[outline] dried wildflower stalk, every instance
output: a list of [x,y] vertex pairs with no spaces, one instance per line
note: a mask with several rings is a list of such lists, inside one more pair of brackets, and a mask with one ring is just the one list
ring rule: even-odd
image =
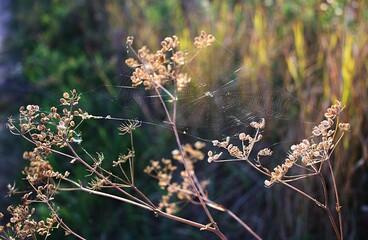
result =
[[[20,108],[19,125],[13,118],[9,118],[8,127],[13,134],[21,136],[34,145],[34,150],[24,153],[24,159],[29,163],[22,171],[31,188],[22,197],[22,205],[9,207],[10,221],[6,226],[0,226],[0,238],[7,239],[36,237],[37,234],[47,238],[55,228],[63,228],[66,234],[71,234],[80,239],[84,239],[68,227],[61,218],[53,201],[57,194],[64,191],[81,191],[100,196],[110,198],[151,211],[156,216],[162,216],[200,229],[212,232],[222,239],[226,238],[212,216],[208,207],[228,214],[256,239],[261,239],[254,231],[231,211],[209,199],[206,188],[209,182],[205,180],[199,182],[195,170],[195,162],[204,160],[205,156],[201,151],[203,144],[198,142],[193,145],[181,143],[176,125],[177,94],[189,85],[191,78],[181,70],[187,61],[186,53],[178,50],[179,42],[178,37],[174,36],[163,39],[159,50],[154,53],[143,47],[137,51],[132,47],[134,41],[133,37],[128,37],[126,43],[135,56],[126,60],[126,64],[134,70],[131,79],[133,87],[144,86],[146,90],[155,91],[166,114],[166,122],[172,129],[178,148],[172,152],[172,158],[153,161],[144,171],[158,181],[159,186],[167,192],[156,206],[135,184],[135,154],[133,133],[135,129],[139,128],[141,123],[133,120],[122,123],[118,129],[121,135],[129,135],[131,145],[127,153],[119,155],[118,160],[106,161],[102,153],[93,156],[81,147],[82,141],[81,133],[77,131],[83,121],[91,119],[119,120],[115,118],[90,115],[77,107],[81,97],[75,90],[64,93],[60,101],[62,108],[53,107],[48,111],[43,111],[38,105],[30,105]],[[252,159],[255,144],[261,140],[265,123],[264,119],[250,124],[254,130],[254,134],[239,133],[239,146],[231,143],[229,137],[224,141],[213,141],[213,145],[221,149],[219,153],[209,151],[207,160],[211,163],[215,162],[244,161],[269,178],[264,182],[267,187],[280,183],[296,191],[314,202],[326,211],[338,238],[342,239],[342,223],[339,199],[330,161],[331,154],[345,132],[349,130],[349,123],[334,123],[343,108],[338,101],[325,114],[326,119],[313,129],[313,136],[292,147],[284,163],[276,167],[271,171],[262,165],[263,158],[272,155],[272,151],[267,148],[260,150]],[[60,173],[54,171],[52,165],[48,160],[53,153],[61,160],[66,160],[72,164],[80,164],[90,173],[87,177],[88,184],[83,185],[79,179],[73,179],[68,172]],[[319,176],[324,190],[324,203],[320,202],[301,190],[291,185],[290,182],[313,176]],[[180,204],[186,202],[200,205],[207,216],[209,223],[200,223],[174,215],[180,208]],[[330,170],[340,227],[338,227],[328,207],[327,196],[327,189],[321,170],[326,164]],[[50,217],[44,221],[32,220],[33,208],[38,204],[46,204],[50,211]],[[210,46],[214,41],[213,36],[202,32],[200,36],[195,38],[194,45],[200,50]],[[290,169],[301,169],[308,172],[300,175],[292,175]],[[103,162],[110,162],[114,170],[108,170],[103,167]],[[19,193],[15,186],[9,186],[10,194]],[[171,101],[163,101],[162,92],[169,96]],[[233,158],[223,159],[223,151],[227,152]],[[174,173],[180,169],[179,178],[174,178]],[[78,150],[82,152],[87,158],[82,157]],[[168,86],[174,86],[170,92]],[[0,219],[4,216],[0,212]],[[104,191],[108,188],[109,192]]]
[[[208,207],[225,213],[236,220],[236,221],[256,239],[261,239],[248,225],[227,208],[209,199],[207,194],[206,187],[210,182],[206,180],[199,181],[195,172],[195,164],[197,161],[201,161],[205,159],[205,154],[201,151],[205,144],[201,142],[196,142],[193,146],[189,144],[182,145],[182,148],[189,171],[189,176],[186,170],[181,170],[178,179],[174,179],[174,174],[178,167],[176,163],[183,164],[183,159],[178,149],[173,151],[172,152],[172,159],[162,159],[161,162],[151,160],[151,165],[147,166],[144,171],[149,175],[157,180],[160,187],[168,193],[162,196],[159,206],[160,209],[173,214],[180,210],[180,205],[184,205],[188,203],[199,205],[200,203],[196,201],[197,195],[190,183],[190,178],[193,179],[197,187],[203,191],[201,196]],[[208,223],[205,227],[199,230],[206,230],[212,225]]]
[[[18,227],[9,222],[6,233],[2,225],[0,237],[9,239],[19,236],[33,237],[43,234],[49,235],[52,229],[62,227],[66,234],[71,234],[80,239],[84,239],[68,227],[59,216],[53,202],[55,196],[59,193],[65,191],[81,191],[118,200],[151,211],[157,216],[161,216],[196,227],[196,228],[213,232],[221,239],[226,239],[211,216],[204,201],[204,194],[203,187],[196,184],[190,172],[190,164],[185,160],[176,128],[176,94],[188,85],[190,79],[187,74],[181,72],[181,68],[186,62],[186,53],[176,50],[179,42],[176,36],[169,38],[165,38],[162,44],[162,48],[153,55],[145,46],[136,52],[131,46],[134,38],[128,37],[127,42],[137,59],[129,59],[125,62],[135,70],[131,78],[133,87],[144,85],[146,89],[155,90],[159,96],[163,91],[172,98],[173,106],[173,113],[169,114],[168,107],[160,96],[162,105],[167,115],[167,121],[172,128],[179,147],[179,152],[182,157],[185,172],[188,176],[188,185],[199,200],[210,221],[208,225],[182,218],[162,210],[161,206],[156,206],[145,194],[141,192],[135,184],[134,168],[135,154],[133,138],[133,131],[141,125],[139,121],[128,121],[122,124],[118,129],[121,135],[130,135],[131,147],[126,154],[121,154],[117,160],[110,163],[116,168],[112,171],[103,168],[104,157],[102,153],[95,157],[80,147],[82,140],[81,133],[76,130],[84,120],[95,119],[114,119],[110,117],[93,116],[82,110],[77,108],[81,96],[74,90],[70,92],[65,92],[60,100],[61,108],[52,107],[49,111],[43,111],[38,105],[30,105],[20,108],[19,124],[15,124],[15,119],[9,118],[8,127],[13,134],[19,135],[34,145],[34,150],[24,153],[24,159],[30,164],[24,169],[23,173],[30,186],[29,192],[22,197],[24,204],[17,208],[8,208],[15,217],[13,209],[27,209],[31,205],[37,207],[37,204],[46,204],[50,211],[52,221],[47,219],[47,223],[30,221],[26,218],[22,218],[21,226],[27,226],[26,230]],[[88,185],[83,185],[80,180],[71,178],[68,172],[60,173],[54,171],[51,164],[48,160],[51,155],[55,155],[62,160],[66,160],[73,164],[82,164],[90,174],[85,178],[89,179]],[[214,40],[213,36],[202,33],[196,41],[197,47],[202,49],[212,44]],[[164,86],[169,82],[175,86],[172,93]],[[104,192],[107,188],[115,190],[115,194]],[[78,152],[79,148],[88,158],[83,158]],[[32,227],[28,227],[24,221],[30,222]],[[127,191],[129,189],[133,190],[132,194]],[[16,192],[14,187],[11,192]]]
[[[152,90],[156,92],[166,113],[167,122],[171,127],[175,136],[178,149],[172,152],[172,159],[183,165],[183,169],[180,173],[181,181],[173,181],[172,176],[177,167],[171,159],[162,159],[161,163],[157,161],[151,161],[151,165],[146,168],[145,172],[157,179],[160,187],[167,190],[167,194],[163,196],[159,205],[159,209],[171,214],[175,213],[179,209],[178,204],[183,201],[201,205],[208,218],[210,223],[199,229],[204,230],[212,230],[222,239],[226,238],[220,230],[213,218],[207,207],[213,208],[220,211],[225,212],[235,219],[256,239],[261,239],[253,230],[234,214],[229,210],[224,207],[209,200],[205,188],[208,183],[207,181],[200,182],[195,174],[194,163],[198,160],[204,160],[204,154],[198,150],[203,147],[198,141],[193,148],[190,144],[182,145],[176,127],[177,93],[181,91],[190,83],[190,79],[186,73],[181,72],[182,67],[186,62],[186,54],[177,50],[179,43],[177,36],[172,36],[164,39],[161,43],[162,48],[152,54],[145,46],[137,51],[130,47],[136,58],[130,58],[126,60],[126,64],[130,67],[135,69],[131,78],[133,88],[143,84],[147,90]],[[203,32],[194,41],[195,48],[202,49],[210,46],[215,40],[213,36]],[[172,108],[172,112],[169,111],[169,107],[162,97],[161,93],[165,93],[171,98]],[[174,90],[171,92],[165,87],[167,84],[174,85]],[[130,36],[127,40],[127,44],[131,47],[134,39]],[[174,195],[178,201],[173,202]]]
[[[90,119],[101,119],[79,109],[75,110],[80,99],[79,95],[73,90],[69,93],[64,93],[60,101],[65,108],[59,110],[53,106],[48,113],[43,112],[37,105],[31,105],[20,108],[19,127],[12,118],[8,121],[8,127],[12,133],[21,136],[35,146],[33,151],[25,152],[22,157],[29,163],[22,171],[31,188],[21,197],[23,205],[8,208],[11,217],[9,222],[5,227],[1,226],[0,237],[6,239],[35,237],[35,234],[49,236],[52,230],[60,227],[64,229],[67,235],[71,234],[80,239],[84,239],[68,227],[59,216],[53,202],[55,195],[64,191],[82,191],[97,195],[111,198],[143,208],[153,212],[158,216],[162,216],[200,228],[206,227],[201,224],[163,212],[150,201],[134,184],[134,160],[133,131],[141,125],[136,121],[129,121],[119,127],[121,134],[129,134],[132,144],[128,154],[119,156],[118,161],[112,161],[112,165],[118,168],[123,173],[121,177],[103,168],[104,155],[98,153],[96,158],[85,151],[90,160],[81,158],[75,149],[82,143],[81,134],[76,131],[83,120]],[[55,171],[48,159],[53,153],[61,159],[67,160],[72,164],[82,164],[90,173],[90,179],[87,186],[82,185],[80,180],[70,178],[69,172],[60,173]],[[50,211],[51,218],[46,220],[47,224],[30,219],[34,210],[29,213],[27,211],[31,205],[37,207],[37,203],[46,204]],[[116,195],[105,193],[105,188],[111,188],[117,191]],[[8,186],[11,194],[21,193],[13,186]],[[136,197],[127,192],[127,188],[134,189]],[[129,171],[125,170],[123,165],[129,161]],[[25,213],[27,217],[19,217],[20,212]],[[213,227],[208,231],[216,231]],[[67,184],[72,187],[63,187]],[[120,197],[121,193],[125,197]]]
[[[325,119],[313,128],[311,137],[303,140],[298,144],[292,145],[285,161],[280,165],[278,165],[271,171],[262,165],[261,160],[262,157],[272,155],[272,151],[268,147],[257,152],[255,160],[249,159],[254,146],[262,137],[260,131],[264,128],[265,122],[262,118],[260,122],[253,122],[249,125],[256,130],[254,136],[248,135],[244,133],[239,133],[239,139],[241,142],[241,147],[232,144],[229,137],[224,141],[213,140],[213,145],[221,149],[219,153],[208,152],[208,163],[217,162],[244,161],[263,174],[270,178],[264,181],[265,187],[270,187],[276,183],[280,183],[296,191],[312,201],[325,210],[338,239],[343,239],[341,209],[337,188],[330,160],[331,155],[346,131],[349,131],[350,127],[349,123],[338,123],[338,117],[343,109],[341,102],[338,101],[329,108],[325,114]],[[308,194],[290,184],[292,182],[314,176],[319,176],[324,194],[324,202],[322,203]],[[336,222],[329,208],[327,188],[325,182],[325,177],[322,173],[322,167],[327,164],[333,185],[332,189],[335,196],[335,209],[338,215],[339,227]],[[233,158],[231,159],[221,159],[224,150]],[[302,174],[290,174],[292,168],[294,170],[298,168],[302,170]]]
[[[226,239],[208,209],[205,200],[206,196],[202,186],[196,182],[196,180],[191,172],[191,163],[186,159],[179,136],[176,125],[177,99],[177,93],[183,90],[189,84],[191,80],[186,73],[181,72],[183,64],[186,64],[186,53],[177,50],[180,42],[176,36],[165,38],[161,43],[161,49],[152,54],[145,46],[137,51],[132,47],[133,41],[133,37],[128,37],[127,43],[136,58],[130,58],[126,60],[126,64],[130,67],[135,69],[131,77],[132,86],[136,87],[142,84],[148,90],[152,90],[156,92],[163,108],[166,114],[167,122],[173,131],[178,148],[178,154],[181,158],[184,169],[183,175],[187,176],[185,185],[193,191],[208,218],[210,223],[200,229],[213,231],[216,235],[222,239]],[[195,38],[194,42],[195,48],[202,49],[208,47],[215,41],[213,36],[202,32],[200,36]],[[159,185],[163,186],[170,181],[168,173],[158,172],[160,178]],[[169,107],[162,97],[161,93],[165,93],[171,98],[172,108],[172,112],[169,111]],[[175,87],[172,93],[165,87],[168,83]],[[164,160],[167,164],[167,171],[173,171],[168,160]],[[152,167],[157,166],[155,161]],[[170,213],[169,207],[165,207]],[[160,169],[155,169],[159,172]],[[165,203],[161,202],[161,205]]]

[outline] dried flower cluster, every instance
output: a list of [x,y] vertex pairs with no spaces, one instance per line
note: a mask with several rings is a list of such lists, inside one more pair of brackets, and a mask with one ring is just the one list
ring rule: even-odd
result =
[[50,163],[43,157],[45,156],[38,155],[37,151],[35,152],[24,152],[23,156],[24,160],[30,161],[29,162],[29,166],[26,166],[22,172],[26,177],[26,178],[29,182],[29,183],[33,185],[42,183],[49,182],[51,178],[56,178],[58,179],[68,175],[70,173],[66,172],[63,174],[54,171]]
[[[214,146],[218,147],[227,151],[231,156],[236,158],[232,160],[249,160],[249,157],[253,149],[254,145],[262,139],[262,135],[260,132],[265,126],[265,121],[263,118],[258,122],[250,122],[250,126],[256,130],[256,131],[253,137],[251,135],[243,133],[239,133],[239,139],[241,142],[241,147],[234,145],[230,143],[230,139],[228,136],[225,141],[221,141],[215,140],[212,142]],[[222,156],[222,152],[215,154],[211,151],[208,152],[208,163],[215,162],[221,162],[220,157]],[[258,154],[258,161],[260,156],[270,156],[272,153],[272,151],[268,149],[262,149]]]
[[[161,49],[153,53],[145,46],[141,48],[136,52],[131,48],[135,54],[135,58],[129,58],[124,62],[131,68],[135,69],[131,77],[132,86],[136,87],[143,84],[147,90],[154,88],[160,88],[168,82],[174,83],[178,91],[183,90],[191,81],[190,77],[185,73],[181,73],[181,67],[187,62],[187,54],[184,52],[177,49],[180,43],[177,36],[167,37],[161,42]],[[195,38],[194,45],[198,48],[204,48],[209,46],[214,42],[214,38],[212,35],[208,35],[203,31],[200,36]],[[127,37],[127,44],[130,48],[133,43],[133,37]]]
[[69,143],[75,142],[80,143],[81,141],[80,135],[76,132],[76,128],[80,125],[75,122],[75,117],[79,117],[81,121],[91,117],[88,113],[80,109],[74,110],[75,107],[80,99],[80,95],[73,89],[70,94],[65,92],[60,100],[62,106],[66,107],[62,109],[62,113],[59,113],[57,107],[51,107],[49,113],[43,112],[40,109],[38,105],[29,105],[26,107],[21,107],[19,111],[20,112],[19,123],[20,129],[14,124],[14,120],[10,119],[9,120],[7,125],[13,134],[20,134],[24,136],[30,136],[30,140],[38,147],[34,149],[42,154],[48,154],[53,145],[61,148],[66,146]]
[[[8,206],[7,210],[11,216],[9,222],[4,226],[0,226],[0,239],[27,239],[33,237],[34,239],[35,233],[44,236],[49,236],[51,232],[54,228],[58,228],[57,223],[57,218],[53,217],[47,218],[45,222],[44,220],[38,221],[34,220],[33,217],[35,210],[34,208],[30,209],[27,205],[19,205],[15,206]],[[0,220],[4,215],[0,213]]]
[[[189,169],[190,176],[188,176],[185,170],[180,171],[180,177],[177,181],[173,180],[175,174],[174,174],[178,167],[173,164],[173,159],[182,165],[183,160],[179,150],[172,150],[172,159],[162,159],[161,163],[158,161],[151,160],[151,165],[146,167],[144,171],[158,181],[159,186],[167,191],[167,194],[162,196],[162,198],[159,204],[159,209],[164,209],[168,213],[172,214],[179,210],[178,205],[181,202],[186,201],[190,201],[192,202],[196,195],[190,183],[189,177],[193,177],[195,176],[194,164],[198,161],[204,160],[205,154],[200,150],[204,147],[204,143],[200,142],[196,142],[193,147],[192,145],[188,144],[182,146],[182,150]],[[208,181],[197,182],[203,190],[208,183]],[[178,201],[172,201],[175,196]]]
[[194,45],[198,48],[205,48],[212,45],[214,43],[215,39],[212,35],[205,33],[207,32],[202,31],[200,35],[194,39]]
[[[315,170],[314,165],[318,163],[321,163],[329,159],[329,157],[334,148],[335,144],[334,140],[336,132],[336,129],[331,129],[334,125],[334,119],[340,114],[343,109],[341,102],[337,101],[337,103],[328,108],[325,114],[325,120],[321,121],[321,123],[314,127],[312,133],[312,137],[309,139],[304,139],[298,144],[290,146],[291,151],[286,158],[284,163],[280,166],[275,167],[273,172],[271,172],[271,176],[270,180],[265,180],[265,186],[269,187],[276,182],[282,179],[295,164],[300,161],[304,167],[312,167],[312,170]],[[351,126],[347,123],[340,123],[338,128],[342,131],[348,131]]]
[[[61,173],[54,171],[52,166],[48,160],[48,158],[56,148],[63,148],[70,144],[82,142],[79,134],[75,131],[82,121],[91,117],[87,112],[75,108],[80,99],[80,95],[74,90],[69,92],[65,92],[60,100],[61,106],[64,106],[60,113],[56,107],[51,107],[49,112],[42,111],[38,105],[30,105],[20,108],[19,125],[16,126],[14,118],[9,118],[7,126],[13,134],[20,135],[35,145],[33,151],[28,151],[24,152],[23,157],[28,163],[24,168],[22,172],[31,188],[28,192],[21,197],[22,204],[17,206],[9,206],[8,211],[11,216],[10,221],[6,226],[6,230],[1,226],[2,233],[0,236],[9,239],[15,238],[19,239],[34,238],[36,234],[49,236],[53,228],[58,228],[61,221],[58,217],[53,209],[51,201],[58,188],[58,183],[61,179],[68,178],[69,172]],[[47,205],[51,213],[51,218],[47,218],[46,221],[36,221],[31,218],[36,209],[30,206],[38,203],[43,203]],[[15,187],[9,185],[9,195],[19,193]],[[76,119],[80,120],[76,124]]]
[[42,112],[38,105],[30,105],[20,108],[19,127],[15,125],[15,120],[10,118],[7,125],[11,132],[22,136],[27,139],[35,145],[33,151],[24,152],[23,159],[29,162],[29,166],[25,167],[22,173],[26,176],[26,178],[31,185],[49,183],[51,178],[60,178],[64,177],[69,173],[62,174],[53,171],[53,169],[47,158],[52,152],[53,147],[63,148],[70,143],[77,142],[76,138],[79,138],[79,134],[75,133],[78,126],[75,122],[74,117],[78,117],[82,120],[90,117],[88,114],[80,109],[73,111],[73,107],[75,107],[80,99],[80,97],[74,90],[69,93],[65,92],[60,100],[61,104],[68,107],[62,110],[62,114],[58,113],[58,109],[52,106],[49,113]]
[[[31,237],[35,237],[36,234],[49,236],[52,230],[59,227],[59,220],[55,212],[51,212],[51,218],[47,218],[46,221],[37,221],[32,218],[36,208],[30,208],[31,205],[41,202],[46,204],[50,207],[52,206],[48,203],[53,200],[53,196],[57,190],[56,181],[58,179],[66,178],[69,174],[69,171],[63,174],[54,171],[52,167],[48,161],[38,154],[38,150],[33,152],[25,152],[22,157],[29,162],[29,166],[26,166],[22,172],[26,177],[26,179],[31,187],[32,187],[30,191],[26,193],[21,197],[22,203],[21,205],[13,206],[9,206],[7,209],[11,216],[9,221],[6,225],[6,232],[3,226],[0,227],[0,237],[5,237],[5,239],[25,239]],[[20,192],[14,186],[8,185],[9,192],[9,196]]]

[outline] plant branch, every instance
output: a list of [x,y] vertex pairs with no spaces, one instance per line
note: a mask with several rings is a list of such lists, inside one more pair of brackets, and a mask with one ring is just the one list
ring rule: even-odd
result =
[[340,239],[342,240],[343,238],[343,231],[342,222],[341,207],[339,199],[338,190],[337,192],[337,187],[333,171],[330,161],[328,160],[327,162],[330,172],[333,185],[333,188],[336,200],[336,207],[335,209],[338,215],[339,221],[340,234]]
[[234,219],[245,229],[251,234],[252,234],[255,239],[259,240],[263,239],[258,235],[243,221],[235,214],[230,210],[221,205],[218,204],[211,201],[207,199],[206,198],[206,203],[208,206],[217,210],[220,211],[227,213],[228,215]]

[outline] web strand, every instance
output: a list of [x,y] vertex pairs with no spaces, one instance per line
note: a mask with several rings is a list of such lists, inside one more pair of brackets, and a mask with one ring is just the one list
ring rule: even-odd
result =
[[[237,136],[238,133],[246,131],[251,121],[257,121],[262,118],[266,118],[266,123],[271,122],[281,128],[285,128],[289,125],[298,123],[311,127],[318,119],[314,121],[298,121],[298,111],[303,110],[313,112],[318,116],[322,114],[304,103],[287,91],[277,86],[269,79],[257,78],[256,81],[250,77],[255,72],[251,67],[243,65],[235,68],[230,75],[222,79],[222,83],[211,89],[206,81],[199,83],[195,81],[197,76],[192,76],[193,80],[189,88],[178,94],[177,98],[178,104],[177,125],[180,132],[195,139],[209,141],[220,138]],[[125,74],[124,79],[116,87],[116,95],[108,97],[109,102],[118,107],[117,114],[107,113],[113,117],[107,119],[117,121],[138,120],[144,125],[170,129],[165,123],[165,116],[157,93],[140,88],[130,87],[129,74]],[[104,95],[104,85],[83,94],[99,94]],[[170,109],[172,105],[172,98],[162,91],[161,95]]]

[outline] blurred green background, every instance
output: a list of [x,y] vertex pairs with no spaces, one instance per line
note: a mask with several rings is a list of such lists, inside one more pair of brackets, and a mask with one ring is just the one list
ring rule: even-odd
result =
[[[239,62],[253,68],[252,78],[259,78],[287,89],[302,102],[323,112],[333,100],[340,100],[347,106],[342,121],[350,122],[351,130],[333,155],[333,162],[341,197],[345,236],[349,239],[364,239],[364,226],[368,226],[368,167],[367,163],[368,157],[368,1],[318,0],[267,0],[263,1],[177,0],[109,0],[105,1],[89,0],[49,0],[41,1],[13,0],[1,2],[2,26],[0,34],[4,38],[0,58],[0,184],[1,190],[0,211],[5,212],[6,205],[16,202],[16,197],[6,199],[6,184],[15,182],[22,187],[20,171],[23,167],[22,152],[30,148],[22,139],[11,135],[4,126],[8,116],[16,116],[19,105],[32,103],[48,108],[57,103],[61,93],[74,88],[83,93],[82,107],[90,113],[119,115],[115,103],[108,100],[114,98],[119,84],[127,79],[127,70],[122,61],[126,56],[125,40],[128,35],[135,35],[135,46],[146,45],[156,50],[161,40],[167,36],[177,35],[180,39],[182,49],[189,48],[190,41],[202,30],[213,33],[222,48],[213,47],[211,58],[198,57],[194,67],[189,68],[191,77],[206,76],[205,81],[220,81],[219,76],[230,74],[234,69],[234,64]],[[330,239],[333,232],[324,213],[310,202],[279,186],[268,189],[263,188],[263,178],[240,164],[233,164],[210,167],[204,164],[197,169],[201,177],[209,177],[212,183],[209,189],[210,197],[235,212],[265,239]],[[60,213],[66,223],[87,239],[191,239],[215,238],[213,235],[164,219],[156,218],[148,212],[110,200],[80,193],[59,195],[56,202],[61,208]],[[84,148],[102,152],[113,160],[130,145],[126,140],[116,134],[116,125],[90,121],[83,132]],[[150,159],[168,157],[173,146],[166,143],[172,140],[170,135],[159,129],[143,129],[136,132],[138,169],[143,169]],[[226,216],[217,221],[230,239],[242,239],[251,238]],[[137,184],[156,201],[159,197],[155,183],[138,170],[140,179]],[[285,132],[275,131],[275,138],[279,141],[288,136],[298,139],[308,133],[297,124],[292,124]],[[302,122],[322,117],[302,107],[297,113],[298,119]],[[179,215],[205,222],[205,215],[197,215],[189,205]],[[298,186],[305,190],[319,193],[317,180],[310,180]],[[78,168],[73,170],[74,177],[82,177],[87,173]],[[64,233],[56,230],[51,239],[62,239]],[[70,168],[68,163],[55,162],[57,168]]]

